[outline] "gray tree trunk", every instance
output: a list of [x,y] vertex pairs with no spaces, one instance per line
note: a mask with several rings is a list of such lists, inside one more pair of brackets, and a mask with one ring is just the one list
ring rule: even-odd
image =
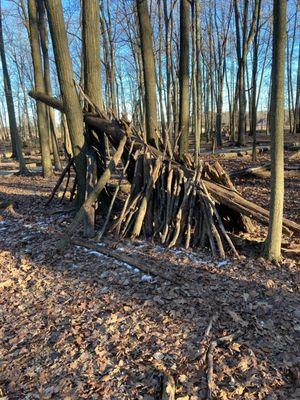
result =
[[[42,52],[43,56],[44,74],[44,78],[46,93],[50,96],[52,96],[52,92],[50,70],[50,66],[48,46],[48,37],[47,30],[45,9],[44,0],[37,0],[39,25],[39,30],[41,45]],[[55,120],[55,115],[53,109],[47,106],[48,127],[50,146],[52,145],[53,150],[54,164],[56,170],[59,171],[61,170],[61,165],[58,146],[57,137],[57,132]]]
[[281,256],[282,226],[284,194],[284,96],[285,74],[285,59],[286,37],[286,12],[287,0],[273,0],[273,44],[272,67],[272,82],[271,105],[271,188],[270,219],[268,233],[264,246],[264,254],[266,258],[272,261],[278,262]]
[[140,34],[144,76],[145,96],[145,105],[146,129],[147,141],[151,144],[157,146],[158,143],[156,130],[158,129],[157,116],[156,82],[156,74],[153,50],[152,38],[153,34],[147,7],[147,0],[137,0],[137,8],[139,23]]
[[66,116],[71,139],[77,174],[78,184],[77,206],[81,206],[85,199],[86,165],[83,130],[84,132],[82,110],[73,79],[73,71],[64,19],[61,0],[45,0],[50,30],[53,46],[56,65],[63,101],[66,112]]
[[[38,17],[36,4],[36,0],[28,0],[28,10],[30,33],[30,41],[34,72],[35,90],[41,92],[45,92],[45,86],[43,72],[42,60],[40,48],[38,25]],[[43,177],[51,177],[53,173],[50,150],[47,114],[46,106],[37,100],[37,114],[40,143],[42,159]]]
[[179,119],[179,130],[180,134],[179,149],[180,156],[182,157],[188,152],[189,142],[189,42],[190,20],[190,5],[188,0],[181,0],[180,5],[180,57],[179,74],[180,96]]
[[5,50],[3,33],[2,24],[2,13],[1,0],[0,1],[0,53],[2,65],[4,90],[6,99],[7,109],[9,120],[10,132],[12,144],[13,156],[17,158],[19,162],[19,167],[21,175],[22,174],[27,172],[24,158],[22,152],[22,144],[20,136],[18,131],[16,119],[13,99],[10,79],[9,72],[7,66]]

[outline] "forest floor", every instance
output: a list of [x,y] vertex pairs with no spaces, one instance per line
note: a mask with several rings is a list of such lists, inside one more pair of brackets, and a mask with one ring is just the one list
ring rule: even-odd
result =
[[[55,182],[38,176],[22,177],[4,173],[12,164],[0,162],[0,200],[13,200],[13,209],[0,213],[0,399],[86,399],[149,400],[160,399],[162,378],[166,372],[174,377],[176,384],[176,400],[207,399],[207,363],[201,361],[200,353],[209,343],[230,334],[234,335],[231,342],[217,342],[213,353],[213,399],[244,399],[300,399],[300,298],[299,291],[300,281],[299,258],[287,256],[278,267],[261,259],[257,247],[243,249],[241,260],[229,259],[221,262],[213,259],[205,252],[191,252],[180,249],[166,250],[159,246],[141,241],[123,241],[116,251],[133,256],[147,267],[147,262],[155,262],[161,269],[168,268],[171,277],[179,273],[187,279],[175,282],[145,273],[97,252],[74,245],[61,256],[54,252],[59,236],[71,219],[70,214],[64,213],[57,197],[48,208],[45,203]],[[235,179],[235,184],[245,197],[265,207],[269,205],[270,179],[244,179]],[[285,216],[300,223],[299,200],[300,178],[286,178]],[[250,156],[227,160],[211,156],[211,160],[217,159],[229,170],[237,170],[252,164]],[[264,237],[267,229],[257,226],[256,237]],[[211,338],[205,341],[205,333],[212,318]],[[269,155],[260,155],[257,164],[266,160]],[[287,247],[289,239],[283,238]]]

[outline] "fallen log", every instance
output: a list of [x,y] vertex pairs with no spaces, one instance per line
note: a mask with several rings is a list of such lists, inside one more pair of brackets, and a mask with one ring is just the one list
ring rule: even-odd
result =
[[72,239],[71,243],[77,246],[83,247],[97,252],[103,254],[108,257],[113,258],[121,262],[131,266],[138,269],[148,275],[157,276],[165,280],[173,283],[177,285],[180,284],[187,283],[185,278],[177,274],[174,278],[168,270],[168,268],[162,269],[158,266],[154,266],[149,262],[141,262],[135,257],[129,255],[123,252],[121,253],[116,250],[107,247],[102,245],[100,246],[95,243],[87,242],[76,239]]
[[[269,212],[263,208],[257,205],[252,202],[245,199],[236,192],[225,187],[210,181],[205,180],[205,184],[212,195],[218,202],[222,204],[226,204],[227,206],[264,224],[264,225],[268,225],[269,221]],[[300,225],[293,221],[283,218],[283,227],[297,234],[300,234]]]
[[[230,173],[230,177],[232,178],[241,177],[248,177],[269,178],[271,175],[271,166],[270,162],[265,164],[257,167],[249,167],[242,169],[238,171],[234,171]],[[298,165],[285,165],[284,176],[287,177],[296,176],[300,175],[300,166]]]

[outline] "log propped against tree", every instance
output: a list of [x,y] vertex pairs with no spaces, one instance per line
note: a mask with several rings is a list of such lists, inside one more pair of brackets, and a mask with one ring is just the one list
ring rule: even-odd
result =
[[[228,251],[238,256],[236,249],[227,232],[251,231],[253,227],[250,218],[268,226],[269,216],[268,211],[245,199],[238,193],[228,175],[217,162],[214,166],[201,162],[197,167],[189,157],[184,164],[176,155],[178,150],[162,140],[159,149],[146,144],[142,137],[127,121],[110,119],[104,114],[96,110],[96,114],[84,113],[84,120],[90,131],[100,136],[104,132],[116,152],[84,204],[78,212],[73,222],[68,228],[59,246],[64,247],[69,241],[86,214],[89,207],[96,202],[103,189],[110,183],[112,173],[121,158],[123,166],[123,173],[115,190],[122,184],[125,177],[131,185],[130,191],[122,202],[117,202],[110,207],[111,220],[106,229],[119,240],[125,237],[143,237],[161,242],[166,247],[180,246],[196,248],[209,246],[214,257],[224,258]],[[65,107],[61,101],[41,93],[29,92],[32,97],[63,112]],[[300,233],[300,224],[284,219],[283,226],[286,233]]]

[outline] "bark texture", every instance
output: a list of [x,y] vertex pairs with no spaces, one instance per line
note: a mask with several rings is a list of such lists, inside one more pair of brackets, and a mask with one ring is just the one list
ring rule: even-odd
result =
[[284,185],[284,96],[285,64],[286,30],[286,10],[287,0],[273,0],[273,43],[272,66],[272,83],[271,106],[271,193],[270,216],[268,234],[264,246],[264,253],[267,259],[278,262],[281,256],[282,227],[283,219]]

